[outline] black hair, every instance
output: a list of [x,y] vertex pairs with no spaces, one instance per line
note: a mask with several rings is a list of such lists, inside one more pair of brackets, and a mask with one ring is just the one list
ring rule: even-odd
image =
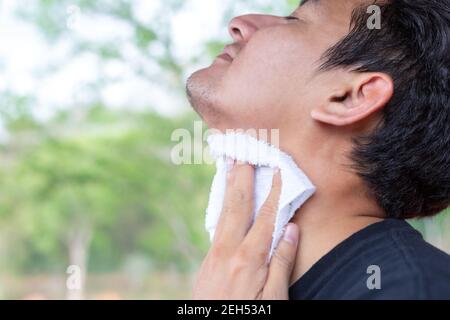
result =
[[368,5],[358,7],[353,11],[350,33],[325,53],[321,69],[348,68],[353,72],[382,72],[391,76],[394,82],[394,95],[382,112],[382,120],[374,131],[368,135],[355,138],[351,156],[354,169],[365,182],[372,195],[390,218],[408,218],[432,216],[442,211],[450,205],[450,0],[388,0],[377,4],[381,10],[381,29],[372,29],[368,27],[367,22],[372,13],[367,13]]

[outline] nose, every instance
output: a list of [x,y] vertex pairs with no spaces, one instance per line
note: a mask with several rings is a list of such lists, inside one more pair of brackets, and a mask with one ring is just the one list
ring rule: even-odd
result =
[[261,29],[283,23],[284,19],[280,17],[269,15],[263,15],[252,14],[248,15],[245,15],[233,18],[229,24],[229,32],[234,41],[239,42],[247,42],[252,36],[255,32]]

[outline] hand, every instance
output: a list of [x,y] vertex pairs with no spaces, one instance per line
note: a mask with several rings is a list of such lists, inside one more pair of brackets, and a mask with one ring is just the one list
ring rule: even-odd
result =
[[239,163],[234,164],[228,175],[224,206],[211,248],[207,256],[203,262],[194,287],[193,299],[203,300],[287,300],[290,278],[295,260],[299,236],[298,227],[294,224],[288,224],[285,234],[271,260],[268,259],[281,190],[281,176],[279,172],[274,175],[271,192],[263,206],[253,226],[252,225],[254,201],[254,168],[249,165]]

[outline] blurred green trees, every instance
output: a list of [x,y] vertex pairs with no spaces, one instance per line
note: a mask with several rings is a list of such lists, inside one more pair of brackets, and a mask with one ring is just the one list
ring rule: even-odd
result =
[[2,192],[2,215],[3,225],[15,226],[14,230],[6,231],[12,234],[9,250],[7,265],[16,270],[29,271],[62,270],[69,264],[84,265],[88,253],[92,257],[90,270],[106,271],[118,268],[126,255],[135,252],[148,254],[155,266],[162,268],[172,263],[185,271],[198,261],[206,244],[202,218],[212,168],[197,166],[174,166],[170,158],[171,145],[170,136],[175,128],[191,126],[189,119],[171,120],[149,113],[134,113],[111,111],[99,105],[87,110],[85,115],[75,121],[66,113],[60,114],[52,123],[15,132],[16,138],[3,147],[2,158],[11,160],[2,166]]
[[[160,270],[194,271],[207,249],[208,241],[203,226],[204,214],[213,168],[205,166],[175,166],[170,159],[173,144],[170,139],[173,130],[180,128],[192,129],[193,120],[198,120],[191,112],[170,118],[157,115],[150,104],[144,111],[111,108],[103,103],[99,93],[104,87],[119,80],[121,75],[110,77],[103,72],[105,63],[112,61],[126,64],[135,76],[149,83],[157,83],[172,96],[178,96],[185,106],[183,70],[199,58],[193,56],[187,61],[179,61],[175,56],[169,18],[186,5],[185,1],[160,1],[158,11],[148,24],[138,20],[132,1],[58,1],[36,0],[18,8],[17,15],[40,32],[49,45],[54,46],[68,40],[68,49],[60,61],[43,61],[38,77],[57,72],[64,64],[81,55],[96,55],[101,72],[92,83],[81,83],[79,90],[91,93],[89,101],[71,101],[48,119],[37,119],[34,110],[36,99],[32,94],[26,96],[7,90],[0,92],[0,119],[6,133],[0,144],[0,275],[56,274],[64,277],[69,265],[79,265],[84,272],[135,272],[136,260],[150,275]],[[79,36],[73,29],[81,15],[93,18],[109,18],[132,31],[127,38],[119,40],[115,37],[87,39]],[[3,288],[0,283],[0,294],[9,297],[14,288]],[[135,58],[131,60],[122,49],[126,45]],[[211,46],[206,44],[202,51],[207,57]]]
[[[196,266],[207,248],[207,236],[203,229],[203,219],[213,168],[205,166],[175,166],[170,162],[171,134],[177,128],[192,129],[192,122],[199,119],[192,112],[169,118],[157,115],[150,107],[147,111],[117,110],[109,108],[96,93],[117,79],[101,73],[95,82],[82,85],[81,90],[95,92],[88,102],[73,101],[45,121],[34,119],[33,108],[35,101],[33,96],[18,96],[13,92],[3,92],[0,100],[2,121],[9,135],[1,145],[1,162],[0,203],[3,234],[2,257],[11,257],[2,261],[2,267],[19,272],[64,271],[68,264],[89,265],[89,270],[105,271],[119,268],[126,255],[141,251],[148,256],[155,268],[164,268],[172,264],[183,270],[189,270]],[[137,17],[136,1],[88,0],[35,0],[17,10],[18,17],[36,28],[48,43],[54,46],[69,39],[69,50],[62,60],[42,66],[41,75],[50,74],[75,57],[88,53],[97,56],[100,65],[110,61],[120,61],[130,66],[135,75],[149,82],[158,83],[173,96],[179,96],[185,105],[184,88],[187,70],[202,60],[206,61],[219,52],[227,40],[223,38],[215,38],[205,42],[198,52],[183,60],[175,53],[171,18],[190,4],[187,0],[158,1],[158,8],[152,19],[145,22]],[[131,31],[121,44],[116,37],[86,39],[75,32],[77,24],[84,23],[83,17],[98,19],[109,18]],[[273,4],[269,1],[242,1],[243,7],[266,11],[286,11],[295,6],[295,0]],[[224,6],[223,25],[235,14],[235,6],[231,2]],[[129,61],[123,46],[131,46],[136,57],[134,61]]]
[[[122,75],[111,76],[101,71],[94,82],[80,84],[79,90],[90,93],[88,100],[74,100],[62,106],[48,118],[40,119],[34,111],[37,97],[8,90],[0,91],[0,121],[6,133],[0,141],[0,275],[22,275],[49,273],[64,276],[68,265],[75,264],[90,272],[101,273],[127,269],[130,264],[141,261],[149,273],[172,269],[189,273],[196,269],[208,247],[208,238],[203,226],[209,188],[214,168],[196,165],[176,166],[169,160],[173,144],[170,139],[173,130],[180,128],[193,129],[193,121],[199,119],[188,109],[184,94],[184,83],[190,69],[216,55],[229,40],[222,34],[205,41],[202,47],[182,60],[176,51],[172,31],[172,17],[189,5],[192,1],[170,0],[151,0],[159,3],[154,19],[145,22],[138,18],[134,2],[125,0],[34,0],[19,8],[17,16],[36,28],[52,47],[66,40],[69,49],[62,59],[44,63],[37,77],[54,73],[74,58],[84,54],[95,55],[100,66],[112,61],[119,61],[127,65],[135,76],[150,83],[156,83],[185,106],[177,116],[166,117],[154,112],[152,104],[143,109],[112,108],[104,102],[98,93],[109,84],[117,82]],[[78,14],[95,18],[108,17],[131,31],[127,37],[118,39],[113,35],[107,39],[79,37],[72,29]],[[295,0],[276,1],[266,0],[248,0],[223,3],[223,30],[230,18],[244,9],[286,14],[299,3]],[[434,243],[450,250],[450,215],[446,214],[434,220],[419,221],[414,224]],[[8,295],[10,290],[0,285],[0,294]]]

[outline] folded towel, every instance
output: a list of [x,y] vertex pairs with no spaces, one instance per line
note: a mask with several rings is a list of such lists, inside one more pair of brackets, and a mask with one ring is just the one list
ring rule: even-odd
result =
[[316,189],[309,179],[295,163],[291,157],[277,148],[265,142],[241,133],[228,133],[226,134],[216,134],[209,136],[208,141],[211,156],[216,162],[217,171],[212,184],[206,216],[205,226],[210,235],[211,242],[222,211],[226,187],[227,165],[228,158],[250,164],[255,166],[255,209],[253,219],[257,217],[260,210],[271,191],[273,175],[276,168],[280,169],[282,184],[279,206],[274,229],[272,245],[268,257],[272,256],[284,232],[286,226],[301,206],[315,193]]

